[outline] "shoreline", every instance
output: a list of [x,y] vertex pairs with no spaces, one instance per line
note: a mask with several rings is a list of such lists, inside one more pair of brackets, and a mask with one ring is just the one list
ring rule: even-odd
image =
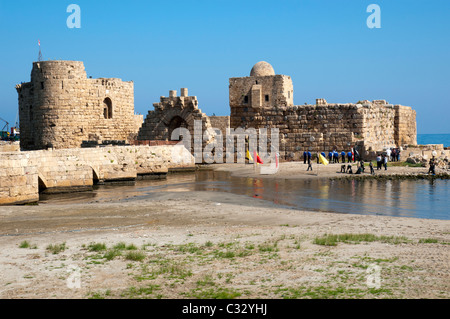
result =
[[[388,169],[376,170],[374,175],[369,174],[369,167],[365,166],[365,173],[359,174],[351,174],[339,172],[341,165],[340,163],[325,165],[312,164],[313,171],[306,171],[308,165],[301,162],[283,162],[279,164],[279,170],[274,174],[260,174],[259,170],[262,165],[258,165],[256,173],[253,164],[209,164],[199,169],[229,172],[233,176],[259,178],[286,179],[286,180],[297,179],[355,179],[359,180],[370,179],[386,180],[401,179],[427,179],[431,180],[436,179],[450,179],[450,173],[443,169],[436,169],[436,175],[427,174],[428,168],[424,167],[394,166],[388,167]],[[352,167],[356,172],[356,163],[352,163]]]
[[[314,212],[281,207],[272,203],[243,195],[203,191],[173,191],[159,194],[154,198],[71,204],[47,204],[35,206],[0,206],[0,270],[0,299],[84,299],[88,298],[121,299],[156,298],[169,299],[213,299],[218,298],[307,299],[311,298],[380,299],[450,298],[450,271],[449,267],[450,221],[401,217]],[[281,165],[278,178],[308,178],[305,164]],[[251,175],[248,167],[215,166],[220,170],[231,170],[239,176]],[[379,269],[379,285],[374,287],[369,281],[369,269]],[[329,178],[336,174],[334,167],[320,172],[318,178]],[[298,176],[293,175],[294,170],[299,170]]]

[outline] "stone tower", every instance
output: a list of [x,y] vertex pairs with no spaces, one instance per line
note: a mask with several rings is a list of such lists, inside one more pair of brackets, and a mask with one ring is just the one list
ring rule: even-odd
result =
[[254,65],[248,77],[239,77],[229,78],[230,126],[234,129],[240,128],[257,130],[275,128],[279,129],[280,145],[279,152],[282,160],[299,160],[303,151],[308,150],[313,152],[346,151],[356,148],[363,156],[370,152],[381,151],[387,148],[416,143],[416,114],[412,107],[388,104],[385,100],[361,101],[354,103],[329,103],[323,98],[317,99],[315,104],[293,105],[293,86],[291,77],[284,75],[276,75],[272,66],[266,62],[260,62]]
[[21,135],[21,149],[26,150],[33,150],[49,148],[71,148],[80,147],[83,141],[89,141],[116,140],[127,141],[134,139],[143,121],[143,115],[134,115],[134,82],[127,82],[114,78],[101,78],[97,79],[87,78],[83,62],[75,61],[43,61],[33,63],[30,82],[20,84],[16,86],[19,97],[19,112]]
[[251,117],[259,113],[264,109],[270,109],[276,107],[289,107],[293,106],[293,84],[290,76],[282,75],[276,75],[272,66],[268,62],[261,61],[254,65],[250,73],[250,77],[240,77],[230,78],[229,83],[229,97],[231,117],[231,128],[246,127],[246,121],[244,117]]

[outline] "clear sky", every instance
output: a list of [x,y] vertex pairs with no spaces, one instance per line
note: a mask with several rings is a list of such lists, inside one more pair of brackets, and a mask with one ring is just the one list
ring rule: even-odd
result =
[[[79,60],[84,62],[88,75],[95,77],[115,77],[135,83],[135,111],[145,115],[162,96],[168,96],[170,90],[188,87],[190,95],[198,96],[200,109],[208,115],[229,115],[228,82],[229,77],[248,76],[253,65],[262,59],[272,64],[276,73],[290,75],[294,81],[294,104],[315,103],[315,98],[324,98],[331,103],[345,103],[363,100],[385,99],[390,103],[412,106],[417,112],[418,133],[450,133],[450,60],[450,1],[446,0],[270,0],[149,1],[81,0],[26,0],[20,1],[0,0],[0,55],[2,63],[0,70],[0,116],[12,124],[16,121],[18,103],[15,84],[29,81],[32,64],[38,57],[38,38],[40,41],[44,60]],[[369,29],[366,22],[371,13],[366,12],[368,4],[379,4],[381,11],[381,28]],[[71,13],[65,11],[72,2],[81,8],[81,28],[68,29],[66,21]]]

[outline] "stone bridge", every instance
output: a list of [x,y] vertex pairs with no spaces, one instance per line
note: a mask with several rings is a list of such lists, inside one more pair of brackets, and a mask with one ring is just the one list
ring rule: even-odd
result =
[[156,146],[142,145],[135,146],[114,146],[90,148],[66,149],[0,153],[0,205],[11,204],[23,204],[38,201],[40,192],[54,193],[91,190],[94,184],[106,182],[134,181],[139,178],[158,178],[167,174],[169,170],[184,169],[193,169],[195,165],[194,159],[190,152],[182,146],[174,145],[160,145]]

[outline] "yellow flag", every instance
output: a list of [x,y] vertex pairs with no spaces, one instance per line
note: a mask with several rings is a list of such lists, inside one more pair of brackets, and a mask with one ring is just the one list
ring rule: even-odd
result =
[[247,150],[246,157],[249,161],[253,161],[253,159],[250,154],[248,148]]
[[328,165],[329,163],[327,159],[321,154],[319,154],[319,161],[324,165]]

